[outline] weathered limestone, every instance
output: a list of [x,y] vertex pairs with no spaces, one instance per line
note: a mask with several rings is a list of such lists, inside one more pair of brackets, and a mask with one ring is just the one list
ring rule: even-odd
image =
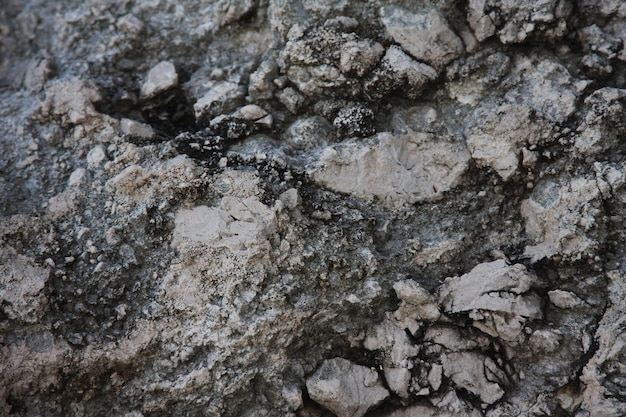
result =
[[30,259],[17,253],[12,247],[0,248],[0,299],[5,306],[3,309],[9,316],[13,320],[29,323],[36,323],[44,313],[47,303],[47,297],[43,291],[50,274],[47,268],[37,265]]
[[570,180],[564,179],[560,181],[547,180],[537,185],[534,190],[532,196],[521,203],[521,214],[525,221],[526,232],[535,243],[526,247],[525,253],[535,261],[547,257],[553,256],[557,253],[561,256],[577,259],[586,254],[591,254],[597,246],[596,236],[601,232],[601,196],[596,180],[583,177],[577,177]]
[[445,312],[451,313],[468,312],[474,321],[473,325],[492,336],[501,338],[508,341],[521,341],[523,337],[523,329],[526,322],[543,316],[541,308],[541,300],[538,295],[531,291],[533,287],[539,284],[536,277],[529,273],[522,264],[507,265],[503,259],[492,262],[478,265],[467,274],[460,277],[447,278],[439,290],[439,298]]
[[196,119],[201,120],[210,119],[222,113],[234,110],[241,101],[245,94],[238,84],[230,81],[223,81],[212,86],[193,106]]
[[178,85],[178,75],[172,62],[168,61],[163,61],[149,70],[145,81],[141,87],[141,96],[147,99],[155,96],[160,93],[175,87]]
[[378,379],[378,375],[375,370],[362,366],[354,364],[342,358],[335,358],[323,362],[321,366],[306,382],[307,389],[311,398],[333,412],[339,417],[361,417],[371,408],[377,405],[390,395]]
[[376,142],[347,142],[339,146],[326,148],[312,174],[314,179],[321,184],[333,190],[354,195],[361,198],[369,199],[376,198],[387,204],[437,200],[458,183],[467,168],[470,154],[462,143],[458,143],[452,138],[414,132],[410,132],[399,137],[386,133],[378,134]]
[[503,105],[495,109],[479,107],[474,113],[473,118],[477,121],[468,133],[467,144],[473,158],[477,165],[481,167],[487,166],[493,169],[503,180],[508,181],[519,171],[521,156],[525,146],[531,146],[552,138],[552,126],[543,119],[531,118],[532,109],[526,105]]
[[467,19],[478,41],[482,41],[497,33],[500,41],[506,44],[515,43],[521,43],[532,37],[552,39],[559,39],[567,33],[567,18],[573,9],[569,0],[552,0],[521,2],[510,0],[501,1],[489,0],[470,0]]
[[379,12],[382,22],[390,36],[409,54],[416,59],[441,70],[445,65],[463,53],[464,49],[463,42],[450,28],[442,15],[435,9],[418,13],[413,13],[399,6],[383,6]]

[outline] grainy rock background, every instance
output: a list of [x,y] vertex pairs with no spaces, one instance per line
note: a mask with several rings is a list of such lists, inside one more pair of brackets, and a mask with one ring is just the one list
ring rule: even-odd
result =
[[626,143],[626,3],[619,0],[502,0],[362,1],[342,0],[80,1],[0,0],[0,416],[297,416],[301,417],[528,416],[622,416],[626,414],[626,249]]

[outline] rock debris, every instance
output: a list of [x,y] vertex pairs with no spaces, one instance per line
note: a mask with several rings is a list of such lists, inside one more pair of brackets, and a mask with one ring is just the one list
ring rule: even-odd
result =
[[282,0],[25,2],[5,0],[0,10],[0,416],[100,416],[141,417],[191,416],[389,417],[626,416],[626,341],[624,320],[626,283],[626,140],[626,8],[621,0],[491,0],[407,2],[336,0]]

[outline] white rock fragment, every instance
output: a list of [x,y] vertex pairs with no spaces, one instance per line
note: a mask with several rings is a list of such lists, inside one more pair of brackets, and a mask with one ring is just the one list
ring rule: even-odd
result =
[[194,112],[197,120],[202,120],[209,119],[219,114],[233,110],[244,97],[244,93],[236,82],[225,81],[218,83],[209,89],[207,93],[194,104]]
[[411,377],[411,371],[406,367],[396,367],[384,366],[383,368],[385,379],[390,390],[395,393],[401,398],[409,398],[409,385]]
[[283,387],[281,392],[282,396],[289,405],[291,410],[294,411],[302,407],[303,404],[302,391],[299,386],[295,385],[290,385]]
[[331,65],[323,64],[314,66],[302,66],[296,65],[290,66],[287,72],[288,79],[295,84],[300,92],[307,96],[310,96],[322,93],[327,89],[338,88],[345,84],[346,78],[337,67]]
[[296,114],[305,101],[305,97],[295,89],[291,87],[287,87],[276,94],[278,99],[287,109],[290,113]]
[[96,169],[100,167],[105,160],[106,162],[107,158],[106,152],[103,145],[98,145],[89,151],[87,158],[87,162],[89,169]]
[[248,95],[254,100],[262,100],[271,98],[276,88],[276,86],[273,81],[278,75],[278,64],[273,60],[269,59],[262,62],[257,69],[257,70],[250,74],[248,86]]
[[[475,267],[468,273],[460,277],[447,278],[440,288],[439,295],[441,304],[446,312],[455,313],[479,309],[505,312],[519,314],[525,317],[538,318],[542,317],[538,298],[530,296],[526,299],[525,294],[529,292],[533,286],[538,284],[537,278],[530,274],[523,264],[507,265],[504,260],[497,260],[492,262],[480,264]],[[510,296],[504,296],[501,292],[508,292]]]
[[557,289],[548,292],[548,296],[551,303],[557,307],[563,309],[571,309],[583,306],[586,303],[575,294],[569,291],[561,290]]
[[259,201],[257,196],[242,198],[228,195],[223,198],[219,207],[215,208],[200,205],[190,209],[180,209],[176,215],[172,241],[172,247],[179,248],[182,244],[197,243],[213,247],[226,247],[238,252],[245,252],[252,251],[268,240],[274,232],[276,225],[276,216],[275,211]]
[[273,123],[273,119],[272,115],[265,110],[259,106],[254,104],[250,104],[242,107],[230,115],[232,117],[241,119],[249,121],[254,123],[260,127],[265,128],[271,128]]
[[549,123],[539,118],[531,116],[532,110],[528,105],[507,105],[494,109],[480,107],[473,113],[472,117],[476,122],[472,128],[467,132],[467,144],[473,158],[478,167],[489,167],[496,171],[505,182],[511,179],[519,170],[520,155],[524,145],[535,145],[546,139],[551,138],[552,128]]
[[374,327],[368,334],[364,342],[363,346],[370,351],[380,350],[384,352],[383,363],[383,369],[389,388],[398,395],[403,398],[408,398],[409,392],[409,386],[411,375],[410,370],[412,363],[410,359],[418,354],[418,347],[411,342],[406,333],[404,323],[388,318],[380,324]]
[[283,206],[289,210],[294,210],[297,206],[301,204],[302,200],[299,194],[297,189],[291,188],[284,192],[279,195],[278,199],[282,202]]
[[72,172],[68,180],[68,186],[71,187],[77,187],[81,185],[85,180],[86,174],[86,169],[84,168],[78,168]]
[[172,247],[177,247],[180,241],[184,239],[205,244],[212,244],[219,240],[221,231],[226,229],[226,221],[218,210],[213,209],[207,206],[198,206],[190,209],[180,209],[176,216],[175,223],[174,236],[172,242]]
[[417,406],[403,407],[399,408],[391,412],[383,414],[382,417],[436,417],[440,416],[437,409],[431,406],[415,405]]
[[472,29],[477,40],[481,42],[494,34],[496,29],[496,25],[489,14],[485,13],[485,6],[488,2],[488,0],[469,0],[467,21]]
[[37,323],[44,311],[47,303],[47,299],[43,291],[45,285],[49,277],[49,270],[36,265],[32,260],[18,253],[9,246],[4,246],[0,251],[0,299],[3,305],[3,311],[7,313],[10,319],[22,321],[28,323]]
[[342,358],[336,358],[325,360],[320,367],[311,377],[306,380],[306,386],[311,399],[330,410],[339,417],[362,417],[367,411],[380,403],[388,397],[389,393],[382,385],[375,370],[355,364]]
[[601,215],[601,196],[596,180],[578,177],[570,180],[562,180],[558,182],[551,180],[546,180],[536,185],[530,198],[521,203],[521,214],[525,221],[525,230],[529,237],[535,240],[535,244],[525,247],[525,254],[535,261],[558,254],[567,258],[578,259],[584,254],[594,250],[598,244],[594,236],[598,227],[597,217]]
[[564,122],[576,109],[578,98],[590,82],[573,78],[565,67],[560,64],[549,59],[544,59],[521,56],[516,59],[513,70],[513,75],[505,81],[505,85],[513,87],[504,95],[509,103],[525,103],[547,120],[558,123]]
[[492,404],[499,400],[504,394],[503,388],[495,381],[507,381],[506,374],[489,358],[477,352],[455,352],[442,355],[442,362],[444,373],[450,379],[458,386],[466,389],[470,392],[480,397],[481,401],[486,404]]
[[137,189],[141,188],[149,181],[153,174],[148,170],[138,165],[129,165],[117,175],[108,181],[107,180],[106,187],[107,191],[119,195],[124,195],[129,196],[135,193]]
[[399,6],[383,6],[379,12],[382,22],[390,36],[409,54],[418,60],[440,70],[448,63],[459,56],[464,52],[464,46],[462,41],[451,29],[443,16],[437,11],[433,9],[427,12],[413,13]]
[[387,319],[380,324],[374,327],[368,334],[364,342],[364,347],[369,350],[385,350],[387,359],[387,364],[393,367],[407,367],[408,364],[407,359],[415,356],[418,352],[418,347],[409,340],[402,322]]
[[463,144],[451,138],[410,131],[405,135],[397,136],[387,133],[382,133],[376,136],[375,140],[365,141],[347,141],[339,145],[325,149],[312,173],[313,178],[319,183],[335,191],[352,194],[360,198],[368,199],[377,198],[386,203],[413,203],[419,201],[432,201],[440,198],[442,194],[457,185],[468,166],[470,155]]
[[607,87],[595,91],[584,99],[584,104],[588,109],[580,125],[577,129],[574,145],[577,152],[586,157],[592,157],[620,145],[619,137],[624,131],[622,126],[623,115],[626,110],[626,90]]
[[[368,333],[363,345],[367,350],[383,352],[383,369],[387,383],[390,389],[402,398],[408,398],[413,365],[413,358],[418,354],[419,349],[407,335],[407,331],[414,333],[419,329],[420,325],[419,321],[425,320],[430,321],[436,320],[441,316],[433,296],[415,282],[411,280],[405,280],[394,283],[394,288],[398,297],[402,300],[398,309],[392,313],[388,313],[386,318],[383,322],[376,326]],[[433,378],[437,377],[433,373]]]
[[522,149],[522,166],[526,167],[527,168],[533,168],[536,164],[538,159],[537,152],[529,150],[528,148],[524,147]]
[[53,221],[57,221],[61,219],[70,215],[76,207],[76,198],[74,194],[68,190],[60,193],[52,197],[48,201],[47,214]]
[[391,46],[384,55],[382,62],[388,66],[397,76],[405,80],[410,87],[412,91],[416,92],[420,90],[430,82],[437,78],[437,73],[434,68],[421,62],[417,62],[399,48],[395,46]]
[[59,118],[64,126],[72,126],[82,124],[88,124],[101,116],[95,109],[94,104],[102,101],[102,96],[97,87],[90,83],[79,79],[68,82],[63,82],[55,85],[47,91],[45,100],[40,106],[39,111],[41,115],[45,117]]
[[154,131],[151,126],[131,119],[123,118],[120,121],[120,128],[122,133],[139,138],[144,139],[151,139],[154,135]]
[[415,405],[407,407],[402,407],[390,412],[381,415],[381,417],[483,417],[483,413],[467,402],[460,399],[454,390],[450,390],[444,394],[432,396],[430,400],[433,405]]
[[526,267],[521,264],[507,265],[504,260],[497,260],[492,262],[479,264],[468,273],[460,277],[447,278],[438,291],[441,305],[445,312],[450,313],[469,312],[471,317],[474,321],[474,326],[492,336],[513,342],[520,342],[523,338],[523,326],[529,320],[542,318],[542,306],[540,297],[531,290],[538,284],[537,278],[527,271]]
[[327,120],[320,116],[314,116],[296,119],[283,133],[282,138],[285,144],[293,151],[312,151],[327,145],[330,139],[332,130],[332,125]]
[[419,321],[437,321],[441,315],[440,311],[434,296],[416,282],[412,280],[405,280],[394,283],[393,287],[398,297],[402,301],[399,307],[394,314],[397,320],[401,322],[410,317]]
[[340,60],[339,69],[345,74],[349,75],[353,74],[359,77],[361,77],[371,70],[373,66],[377,64],[381,57],[384,51],[383,47],[380,43],[362,40],[364,41],[349,41],[342,45],[340,52]]
[[175,87],[178,85],[178,75],[173,63],[169,61],[162,61],[149,70],[145,81],[141,87],[141,97],[147,99],[155,96],[160,93]]
[[428,373],[428,381],[433,391],[437,391],[441,387],[443,374],[443,366],[439,364],[432,364],[432,366]]

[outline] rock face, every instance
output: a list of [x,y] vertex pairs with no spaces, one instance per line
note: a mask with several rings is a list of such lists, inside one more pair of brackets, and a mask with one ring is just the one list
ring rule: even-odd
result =
[[0,417],[169,417],[387,417],[626,416],[626,342],[624,326],[626,275],[626,8],[621,0],[445,0],[412,2],[337,0],[134,0],[39,1],[3,0],[0,13]]

